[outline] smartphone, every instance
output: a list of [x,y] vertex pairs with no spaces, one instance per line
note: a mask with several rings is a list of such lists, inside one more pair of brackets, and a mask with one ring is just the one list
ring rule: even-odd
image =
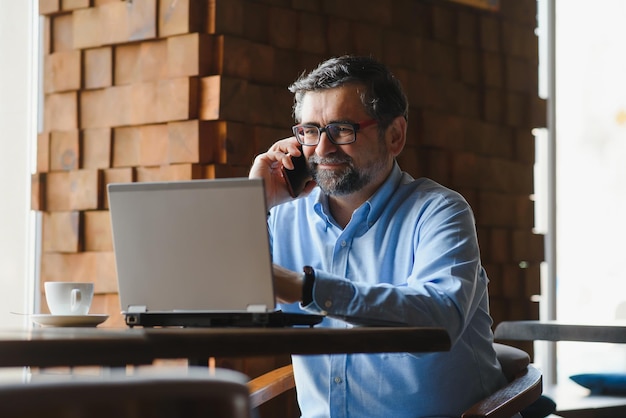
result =
[[295,198],[302,192],[307,183],[311,178],[311,177],[306,158],[302,152],[301,155],[297,157],[291,157],[294,167],[293,171],[284,167],[281,169],[286,182],[287,187],[291,196]]

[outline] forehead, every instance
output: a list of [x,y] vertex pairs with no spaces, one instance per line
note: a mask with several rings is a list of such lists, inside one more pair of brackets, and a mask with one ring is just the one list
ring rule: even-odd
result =
[[361,118],[367,115],[360,98],[364,87],[356,85],[346,85],[330,89],[307,92],[302,99],[301,116],[303,122],[323,120],[322,121],[329,122],[335,120],[339,120],[355,118]]

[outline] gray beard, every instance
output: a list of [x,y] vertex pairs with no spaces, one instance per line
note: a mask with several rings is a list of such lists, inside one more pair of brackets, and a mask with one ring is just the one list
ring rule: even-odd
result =
[[336,196],[348,195],[354,192],[361,190],[369,181],[370,176],[359,173],[354,167],[350,166],[338,173],[330,170],[322,170],[318,171],[317,168],[312,169],[314,178],[317,184],[325,194]]
[[[383,169],[385,159],[383,156],[374,164],[366,168],[360,169],[355,168],[352,160],[348,155],[323,158],[313,155],[308,160],[311,173],[313,178],[324,193],[331,196],[345,196],[359,191],[371,182],[374,175]],[[331,163],[337,163],[337,162],[349,164],[344,169],[338,172],[334,170],[317,170],[318,164]]]

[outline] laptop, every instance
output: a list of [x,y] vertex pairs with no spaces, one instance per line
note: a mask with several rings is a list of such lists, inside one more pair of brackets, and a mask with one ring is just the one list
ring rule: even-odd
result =
[[271,260],[266,219],[267,213],[263,180],[259,179],[231,178],[227,179],[111,184],[107,186],[120,300],[126,324],[130,326],[227,327],[271,327],[312,326],[322,321],[323,316],[311,314],[282,312],[276,309]]

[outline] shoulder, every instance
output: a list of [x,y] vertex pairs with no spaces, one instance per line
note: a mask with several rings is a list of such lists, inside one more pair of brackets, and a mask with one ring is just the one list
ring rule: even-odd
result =
[[402,179],[397,191],[401,198],[419,202],[422,204],[435,204],[447,206],[451,205],[455,206],[459,205],[464,207],[468,207],[468,203],[462,195],[456,191],[449,188],[431,179],[425,177],[414,179],[407,174]]

